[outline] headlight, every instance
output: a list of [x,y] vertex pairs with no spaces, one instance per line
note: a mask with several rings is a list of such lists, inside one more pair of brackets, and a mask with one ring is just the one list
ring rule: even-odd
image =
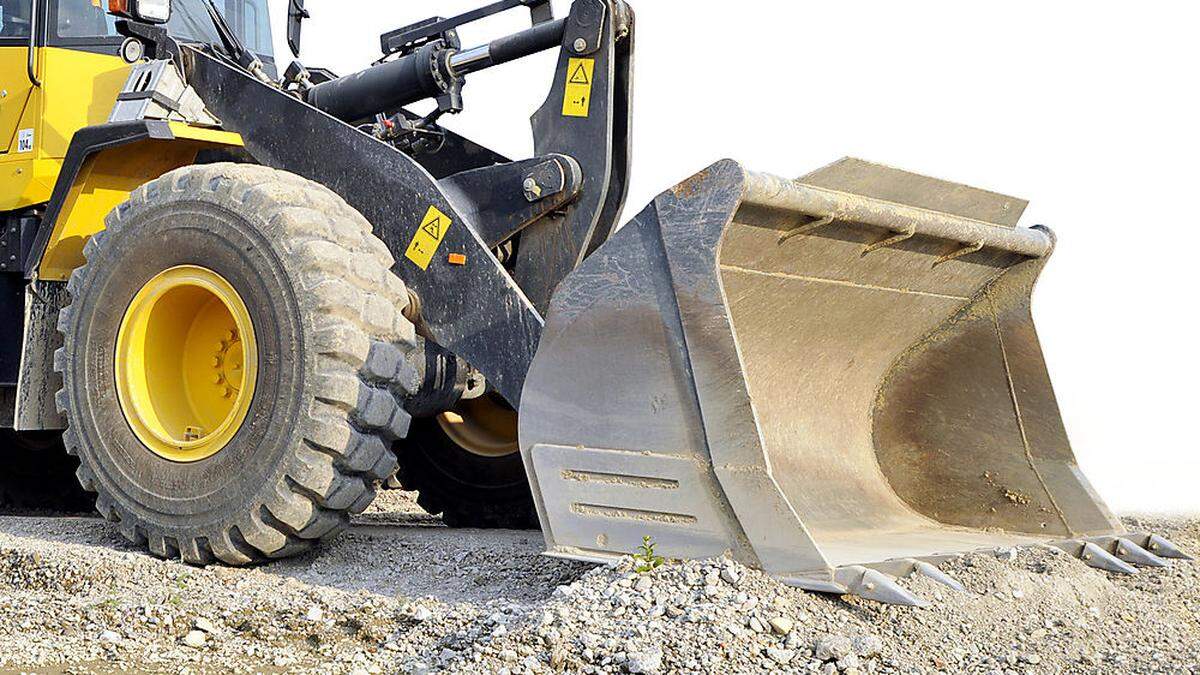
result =
[[165,23],[169,20],[171,12],[171,0],[109,0],[108,7],[108,13],[143,22],[157,24]]

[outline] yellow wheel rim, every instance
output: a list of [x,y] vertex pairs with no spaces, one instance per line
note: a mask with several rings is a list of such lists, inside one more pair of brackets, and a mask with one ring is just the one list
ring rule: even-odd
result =
[[439,415],[436,420],[444,432],[455,444],[474,454],[486,457],[504,457],[519,451],[517,414],[496,395],[489,394],[479,398],[463,401],[453,410]]
[[181,266],[164,271],[145,284],[127,308],[117,336],[115,374],[120,405],[125,418],[137,438],[154,453],[173,462],[194,462],[213,456],[228,444],[247,418],[257,378],[258,355],[254,329],[246,306],[231,284],[211,270],[195,266]]

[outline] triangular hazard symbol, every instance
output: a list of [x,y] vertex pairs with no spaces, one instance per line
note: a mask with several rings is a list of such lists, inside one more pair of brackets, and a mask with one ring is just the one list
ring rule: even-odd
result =
[[577,84],[586,85],[591,84],[584,64],[580,63],[573,72],[569,81],[570,84]]
[[441,239],[442,223],[441,218],[435,215],[434,217],[422,225],[422,230],[435,239]]

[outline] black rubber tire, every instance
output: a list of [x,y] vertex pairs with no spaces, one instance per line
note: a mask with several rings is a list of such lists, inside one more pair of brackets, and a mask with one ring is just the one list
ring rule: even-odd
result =
[[[361,215],[328,189],[294,175],[255,165],[221,163],[181,168],[141,187],[107,217],[105,230],[91,237],[84,250],[86,261],[70,278],[71,304],[59,314],[64,346],[54,357],[65,383],[56,400],[70,422],[63,439],[69,452],[80,457],[79,479],[84,488],[97,493],[97,509],[134,543],[145,543],[153,554],[202,565],[217,560],[234,566],[292,555],[340,532],[372,502],[379,483],[395,470],[396,462],[387,445],[406,433],[410,421],[391,394],[396,356],[416,347],[415,329],[401,314],[409,299],[403,283],[389,271],[394,258]],[[224,450],[193,464],[171,462],[151,452],[133,435],[117,401],[113,374],[115,336],[124,310],[144,283],[164,270],[187,263],[212,269],[236,288],[253,320],[260,354],[257,385],[246,421]]]
[[407,438],[394,444],[393,448],[399,459],[398,480],[403,489],[417,492],[417,503],[430,514],[440,515],[447,526],[457,528],[502,529],[537,529],[539,524],[526,473],[519,453],[498,457],[484,457],[465,450],[448,437],[435,418],[414,419]]
[[0,429],[0,465],[4,469],[0,474],[0,508],[27,511],[50,511],[72,513],[90,513],[94,506],[94,496],[83,490],[74,477],[80,462],[65,452],[60,432],[17,432],[10,429]]

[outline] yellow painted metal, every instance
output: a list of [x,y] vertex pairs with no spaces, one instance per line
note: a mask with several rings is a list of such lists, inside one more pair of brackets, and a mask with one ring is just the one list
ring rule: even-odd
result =
[[192,126],[183,122],[170,122],[169,126],[176,139],[182,139],[198,141],[219,145],[240,147],[244,146],[244,142],[240,134],[219,129]]
[[519,451],[518,436],[518,417],[515,411],[496,395],[490,394],[479,398],[462,401],[451,411],[438,415],[437,421],[442,430],[455,444],[474,454],[486,457],[503,457]]
[[11,149],[15,149],[17,124],[21,118],[33,87],[26,73],[28,49],[24,47],[0,46],[0,158]]
[[[214,147],[214,143],[206,140],[152,140],[148,139],[102,151],[85,162],[69,191],[39,267],[39,277],[46,280],[65,280],[83,261],[82,252],[87,239],[104,228],[104,218],[113,208],[127,200],[130,193],[139,186],[174,169],[194,163],[196,155],[202,149]],[[214,132],[230,138],[223,139],[240,143],[240,136],[223,132]],[[182,129],[191,130],[185,125],[179,124]]]
[[[9,211],[45,203],[50,199],[72,136],[81,128],[106,122],[119,92],[128,77],[128,65],[117,57],[54,47],[40,49],[37,61],[43,86],[32,88],[25,72],[27,48],[0,48],[0,82],[10,95],[0,100],[0,142],[7,151],[0,155],[0,211]],[[169,123],[174,140],[145,140],[98,153],[86,162],[72,184],[37,272],[42,279],[62,281],[83,262],[82,249],[88,238],[104,227],[104,217],[137,187],[173,169],[192,164],[199,150],[220,146],[243,146],[240,135],[216,129],[193,127],[181,122]],[[16,153],[17,129],[33,129],[35,141],[32,152]],[[19,115],[9,115],[19,97],[25,96]]]
[[251,318],[240,295],[227,280],[209,269],[191,265],[171,268],[154,277],[137,293],[124,315],[116,342],[115,377],[121,409],[132,431],[149,450],[166,459],[178,462],[195,462],[211,457],[229,444],[246,419],[254,395],[258,361],[257,342]]
[[[25,71],[28,52],[24,47],[0,47],[0,84],[17,92],[23,89],[27,95],[21,113],[13,118],[14,129],[9,138],[7,126],[0,125],[0,142],[7,151],[0,154],[0,211],[20,209],[48,201],[71,139],[78,129],[107,121],[116,98],[128,75],[129,66],[116,56],[55,47],[39,48],[37,60],[42,87],[30,88]],[[34,140],[32,152],[17,153],[18,129],[33,130]],[[4,125],[9,124],[9,107],[5,102],[0,115]]]

